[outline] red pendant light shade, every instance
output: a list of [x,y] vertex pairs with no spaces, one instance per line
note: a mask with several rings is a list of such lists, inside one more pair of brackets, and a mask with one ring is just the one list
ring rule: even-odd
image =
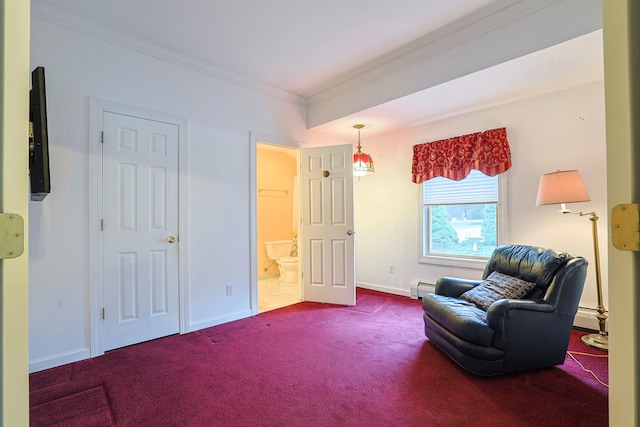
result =
[[361,123],[353,126],[354,128],[358,129],[358,140],[357,151],[354,155],[354,176],[363,176],[371,174],[375,172],[375,167],[371,156],[361,151],[360,134],[360,129],[364,127]]

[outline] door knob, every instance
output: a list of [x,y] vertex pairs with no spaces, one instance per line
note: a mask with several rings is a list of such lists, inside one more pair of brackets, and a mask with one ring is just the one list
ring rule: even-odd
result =
[[178,239],[174,236],[169,236],[167,239],[168,242],[171,243],[175,243],[177,240]]
[[354,231],[350,229],[348,230],[347,230],[346,234],[350,236],[356,233],[354,232],[356,231]]

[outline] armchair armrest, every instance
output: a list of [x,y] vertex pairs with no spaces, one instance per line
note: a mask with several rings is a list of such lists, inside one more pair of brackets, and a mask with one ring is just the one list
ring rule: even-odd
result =
[[[507,334],[525,336],[530,336],[538,334],[540,330],[547,330],[540,327],[542,322],[553,322],[555,307],[541,299],[530,300],[508,299],[503,299],[497,301],[491,305],[487,311],[487,323],[490,328],[494,330],[494,335],[493,344],[499,348],[504,348],[506,342],[510,340]],[[509,328],[507,331],[507,324]]]
[[541,312],[553,312],[555,307],[541,299],[531,300],[509,299],[503,299],[497,301],[491,305],[487,311],[487,319],[490,325],[494,321],[500,321],[506,315],[509,310],[521,310]]
[[439,295],[447,296],[452,297],[459,297],[463,293],[473,288],[482,282],[479,280],[472,280],[448,277],[445,277],[438,279],[435,285],[435,293]]

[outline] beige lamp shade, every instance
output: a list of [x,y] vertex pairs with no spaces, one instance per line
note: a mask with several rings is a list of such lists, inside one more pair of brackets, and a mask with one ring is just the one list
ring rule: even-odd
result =
[[569,170],[567,171],[559,171],[542,175],[540,179],[536,203],[536,206],[544,205],[569,203],[578,202],[585,202],[591,200],[582,180],[577,170]]

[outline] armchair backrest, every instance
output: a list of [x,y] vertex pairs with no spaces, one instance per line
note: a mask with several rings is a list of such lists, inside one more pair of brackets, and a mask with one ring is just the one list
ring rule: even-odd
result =
[[539,247],[520,245],[502,245],[495,249],[486,266],[483,275],[483,279],[494,271],[506,274],[530,282],[536,283],[536,287],[526,295],[523,299],[534,299],[543,298],[555,306],[557,304],[560,291],[560,283],[555,279],[565,267],[569,267],[570,272],[564,272],[562,276],[563,282],[566,278],[579,280],[582,275],[578,297],[579,301],[586,274],[587,261],[581,257],[574,257],[566,253]]

